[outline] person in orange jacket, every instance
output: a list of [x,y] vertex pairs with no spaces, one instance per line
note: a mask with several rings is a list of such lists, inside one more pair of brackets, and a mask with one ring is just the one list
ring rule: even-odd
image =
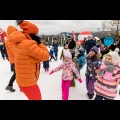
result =
[[10,91],[11,92],[15,92],[15,89],[13,89],[13,84],[16,78],[14,66],[14,51],[15,53],[14,49],[15,45],[11,43],[10,39],[11,40],[9,37],[13,32],[17,31],[17,29],[16,28],[12,26],[8,26],[7,31],[8,38],[6,39],[5,44],[8,56],[8,59],[13,69],[13,75],[12,75],[8,84],[6,88],[5,89]]
[[16,76],[16,81],[21,91],[27,96],[29,100],[42,100],[41,93],[39,87],[37,83],[39,78],[40,70],[40,61],[45,61],[49,59],[49,54],[48,50],[46,46],[40,42],[38,35],[37,37],[38,31],[39,31],[37,26],[31,22],[22,20],[20,23],[18,19],[17,21],[18,25],[19,25],[22,30],[23,31],[16,31],[10,34],[9,38],[11,42],[11,43],[15,45],[14,54],[15,55],[14,57]]

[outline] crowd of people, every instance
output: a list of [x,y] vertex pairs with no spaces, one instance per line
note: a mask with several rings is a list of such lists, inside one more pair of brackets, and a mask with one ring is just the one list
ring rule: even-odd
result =
[[[87,92],[86,94],[89,99],[93,99],[95,96],[95,100],[114,100],[116,97],[118,84],[120,84],[120,36],[118,42],[109,34],[102,40],[97,40],[90,36],[84,39],[83,43],[80,45],[77,44],[71,36],[68,36],[67,40],[61,53],[60,58],[62,62],[58,67],[52,69],[49,74],[50,75],[60,70],[63,70],[61,78],[62,92],[62,100],[69,100],[69,91],[70,87],[75,87],[75,80],[78,80],[82,85],[81,71],[86,63],[87,65],[85,74],[86,78],[86,88]],[[15,79],[21,92],[23,92],[29,100],[42,100],[42,94],[39,87],[37,83],[39,78],[41,63],[42,61],[45,72],[49,72],[49,62],[52,62],[53,58],[55,62],[59,59],[58,56],[59,48],[58,50],[59,44],[57,38],[54,38],[53,44],[50,48],[50,52],[41,37],[38,34],[39,30],[37,26],[29,21],[21,20],[16,20],[17,24],[21,29],[20,30],[12,26],[8,26],[7,31],[7,38],[5,43],[1,44],[0,47],[1,53],[3,60],[7,59],[9,62],[13,73],[8,84],[5,89],[15,93],[15,88],[14,90],[13,86]]]

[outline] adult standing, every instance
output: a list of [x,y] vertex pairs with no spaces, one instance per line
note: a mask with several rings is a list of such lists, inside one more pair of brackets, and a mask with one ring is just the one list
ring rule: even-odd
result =
[[88,39],[85,46],[86,52],[88,54],[93,46],[96,46],[96,41],[92,39],[94,38],[92,36],[88,36]]
[[75,52],[76,42],[73,40],[74,39],[69,36],[68,37],[68,39],[66,43],[67,45],[68,43],[68,47],[72,55],[72,59],[73,59],[75,55]]
[[8,59],[11,65],[11,71],[13,71],[13,75],[12,75],[8,84],[5,89],[10,91],[11,92],[15,92],[15,89],[13,89],[13,84],[16,78],[15,68],[14,63],[15,63],[14,58],[14,54],[15,50],[14,52],[15,46],[12,42],[11,44],[11,39],[8,37],[14,32],[18,30],[16,28],[12,26],[8,26],[7,31],[8,38],[6,40],[5,44],[8,55]]
[[22,92],[27,96],[29,100],[40,100],[42,99],[40,89],[37,83],[38,79],[39,79],[40,69],[40,63],[41,61],[45,61],[49,59],[49,54],[48,50],[45,45],[41,43],[40,39],[37,35],[39,30],[38,31],[38,27],[34,24],[30,22],[22,20],[21,22],[19,21],[17,21],[17,22],[22,30],[23,31],[16,31],[10,34],[9,38],[11,42],[11,43],[15,45],[15,50],[14,48],[15,54],[14,52],[15,57],[14,57],[16,76],[16,80],[19,87]]

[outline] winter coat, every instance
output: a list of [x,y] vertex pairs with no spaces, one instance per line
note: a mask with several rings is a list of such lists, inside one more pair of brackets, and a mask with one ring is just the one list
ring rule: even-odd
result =
[[82,69],[86,62],[86,56],[84,55],[82,55],[78,57],[78,59],[79,71]]
[[85,50],[86,46],[86,42],[88,42],[84,40],[82,44],[81,43],[82,48],[84,48]]
[[108,48],[113,51],[115,50],[117,45],[113,44]]
[[74,72],[79,79],[80,77],[80,75],[76,67],[75,68],[75,64],[76,63],[72,62],[72,59],[70,62],[66,63],[63,61],[63,63],[59,66],[54,69],[53,72],[56,72],[62,69],[63,69],[62,75],[62,79],[65,80],[73,80],[73,76],[74,78],[73,74]]
[[71,49],[75,48],[76,44],[74,40],[73,41],[73,38],[71,42],[67,41],[66,44],[68,44],[68,48]]
[[[94,87],[95,88],[95,92],[99,95],[109,99],[115,99],[117,92],[118,82],[120,82],[120,68],[117,68],[119,67],[113,65],[109,67],[109,68],[108,70],[108,66],[103,63],[100,67],[100,69],[98,73],[97,80]],[[101,70],[103,71],[101,75],[99,75],[100,71]],[[109,69],[112,68],[112,71]]]
[[54,51],[58,51],[59,42],[58,44],[58,42],[56,43],[53,42],[52,46],[53,46]]
[[106,38],[103,37],[100,39],[102,44],[104,44],[104,39]]
[[11,34],[10,34],[9,38],[11,43],[16,45],[15,46],[14,52],[15,50],[15,52],[14,56],[15,54],[15,58],[14,60],[15,64],[16,78],[17,84],[21,87],[27,87],[36,85],[39,77],[40,69],[40,61],[45,61],[49,59],[49,53],[45,45],[41,44],[38,45],[36,41],[25,38],[27,37],[20,31],[16,31]]
[[90,50],[93,46],[96,46],[96,44],[95,40],[88,40],[86,43],[85,47],[87,48],[85,48],[87,52],[88,54]]
[[101,59],[99,59],[95,56],[93,57],[89,57],[89,56],[85,59],[87,60],[87,64],[86,75],[85,73],[86,77],[87,77],[91,80],[97,80],[96,76],[97,74],[96,75],[96,70],[99,69],[99,68],[102,63]]
[[105,37],[104,41],[104,45],[107,46],[111,46],[114,42],[114,38],[112,36],[108,37],[109,36]]
[[52,49],[50,49],[50,56],[53,56],[54,52],[54,50]]
[[14,32],[18,30],[14,27],[13,26],[9,26],[7,29],[7,33],[8,37],[5,42],[5,44],[8,56],[9,61],[12,65],[14,62],[14,55],[15,49],[14,51],[15,47],[15,46],[12,42],[11,44],[11,40],[10,42],[11,38],[9,38],[9,35]]

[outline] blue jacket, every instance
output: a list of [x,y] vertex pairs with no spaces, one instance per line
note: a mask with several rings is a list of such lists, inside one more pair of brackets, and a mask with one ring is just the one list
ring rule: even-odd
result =
[[86,62],[86,57],[87,56],[83,55],[78,58],[79,71],[82,69]]
[[54,51],[58,51],[58,49],[59,43],[53,43],[52,45],[54,49]]
[[90,50],[93,46],[96,46],[96,41],[94,40],[88,40],[85,45],[85,48],[87,52],[88,54]]
[[107,46],[111,46],[114,42],[114,38],[112,36],[108,37],[109,36],[105,37],[104,41],[104,45]]
[[53,56],[54,52],[54,51],[50,49],[50,56]]

